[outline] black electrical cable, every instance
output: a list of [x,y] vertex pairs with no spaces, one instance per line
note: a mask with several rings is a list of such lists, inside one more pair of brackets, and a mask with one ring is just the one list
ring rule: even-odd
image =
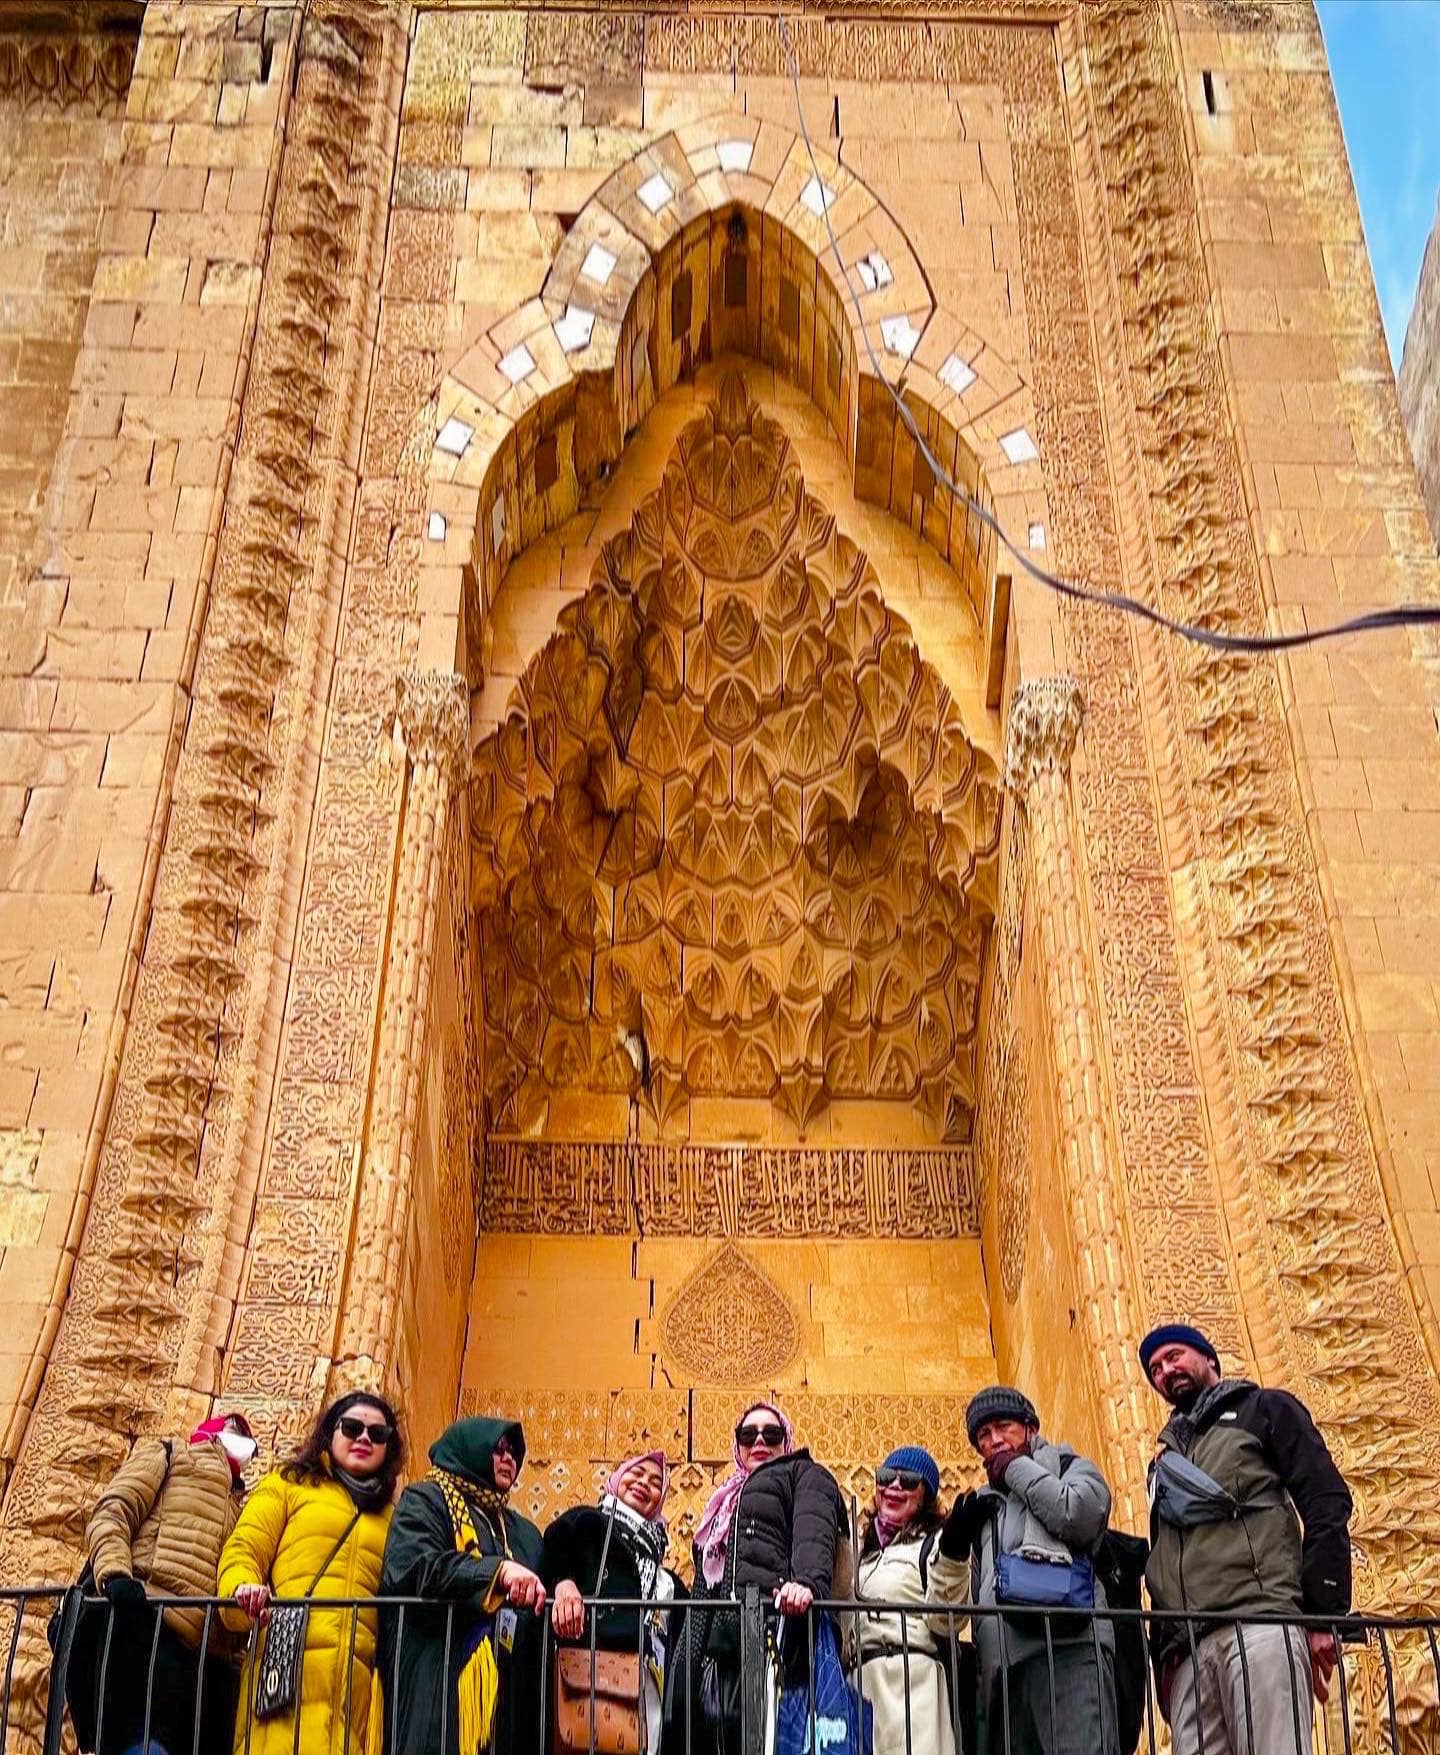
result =
[[840,250],[829,211],[832,199],[825,185],[810,138],[801,97],[799,63],[783,15],[775,15],[781,44],[788,60],[796,113],[819,194],[819,205],[834,259],[850,298],[873,371],[895,405],[900,418],[938,483],[991,529],[1018,565],[1046,589],[1070,599],[1132,615],[1185,639],[1222,652],[1259,653],[1286,651],[1351,635],[1402,627],[1440,625],[1440,605],[1409,604],[1375,611],[1312,630],[1280,635],[1231,634],[1173,619],[1152,606],[1118,592],[1084,586],[1058,576],[1037,563],[1013,542],[993,513],[951,477],[931,451],[908,405],[886,376],[871,339],[858,294]]

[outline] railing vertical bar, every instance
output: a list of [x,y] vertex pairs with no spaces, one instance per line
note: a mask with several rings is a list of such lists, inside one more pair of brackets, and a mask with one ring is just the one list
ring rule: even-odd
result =
[[[1279,1629],[1283,1643],[1287,1677],[1289,1681],[1296,1755],[1308,1755],[1313,1748],[1313,1739],[1304,1739],[1302,1731],[1299,1689],[1296,1673],[1296,1657],[1291,1627],[1287,1625]],[[1310,1678],[1309,1640],[1304,1629],[1294,1629],[1293,1633],[1305,1655],[1306,1680],[1308,1689]],[[1310,1716],[1313,1731],[1313,1711]]]
[[[405,1609],[403,1604],[397,1609],[395,1646],[393,1655],[391,1717],[391,1751],[400,1751],[399,1728],[399,1686],[400,1664],[403,1647]],[[451,1684],[448,1674],[442,1680],[448,1697]]]
[[[553,1603],[548,1599],[541,1613],[540,1677],[539,1730],[539,1755],[548,1755],[548,1747],[546,1739],[547,1723],[550,1706],[551,1676],[551,1644]],[[442,1753],[447,1747],[442,1735]]]
[[947,1686],[950,1700],[953,1742],[956,1755],[960,1755],[964,1747],[959,1698],[959,1657],[954,1608],[947,1608],[947,1636],[949,1644],[950,1662],[946,1668],[942,1683]]
[[1050,1735],[1050,1748],[1058,1746],[1058,1718],[1056,1681],[1052,1618],[1050,1612],[1045,1611],[1042,1616],[1047,1664],[1048,1696]]
[[[1334,1628],[1337,1656],[1337,1676],[1340,1692],[1340,1713],[1344,1755],[1352,1755],[1352,1738],[1348,1698],[1348,1680],[1345,1667],[1344,1648],[1338,1625]],[[1440,1656],[1437,1656],[1437,1685],[1440,1685]]]
[[[1246,1749],[1243,1755],[1256,1755],[1254,1740],[1254,1719],[1248,1660],[1246,1654],[1243,1625],[1237,1621],[1235,1625],[1240,1663],[1246,1725]],[[1197,1688],[1197,1706],[1200,1694]],[[1261,1755],[1271,1755],[1268,1751]]]
[[161,1631],[163,1626],[163,1608],[157,1603],[155,1607],[155,1630],[152,1638],[150,1655],[147,1673],[141,1747],[142,1755],[151,1755],[150,1745],[151,1737],[154,1679]]
[[254,1704],[257,1693],[260,1663],[260,1629],[258,1621],[253,1621],[250,1627],[247,1642],[246,1670],[248,1675],[247,1695],[244,1703],[245,1719],[244,1755],[251,1755],[252,1736],[254,1723]]
[[911,1695],[911,1673],[907,1613],[902,1609],[900,1616],[901,1649],[904,1693],[905,1755],[914,1755],[913,1745]]
[[[694,1675],[694,1645],[699,1633],[701,1622],[693,1610],[686,1608],[683,1618],[685,1671],[683,1680],[684,1692],[684,1755],[692,1755],[693,1744],[692,1725]],[[697,1584],[703,1584],[703,1575],[696,1580]],[[542,1755],[544,1755],[544,1745],[542,1736]]]
[[[1204,1715],[1201,1709],[1202,1678],[1193,1618],[1186,1614],[1185,1625],[1192,1669],[1198,1755],[1206,1755],[1204,1728]],[[1178,1667],[1172,1675],[1171,1698],[1171,1724],[1173,1730],[1174,1720],[1174,1686],[1178,1678]]]
[[110,1612],[106,1615],[105,1630],[97,1681],[97,1701],[95,1738],[97,1751],[103,1749],[103,1735],[105,1700],[114,1627],[114,1614],[113,1605],[106,1605]]
[[[350,1611],[350,1629],[348,1642],[347,1679],[345,1702],[345,1729],[341,1755],[350,1755],[350,1744],[353,1731],[353,1688],[359,1617],[361,1612],[360,1606],[352,1605]],[[378,1660],[374,1665],[374,1673],[371,1684],[372,1689],[381,1687]],[[378,1639],[378,1621],[377,1617],[377,1643]],[[367,1701],[367,1722],[369,1716]]]
[[301,1609],[300,1620],[298,1671],[294,1704],[292,1708],[292,1755],[300,1755],[301,1703],[303,1696],[303,1679],[305,1648],[308,1637],[310,1609],[307,1601]]
[[1390,1742],[1393,1755],[1401,1755],[1396,1712],[1393,1669],[1384,1625],[1377,1628],[1385,1678]]
[[589,1631],[589,1688],[588,1711],[588,1755],[596,1755],[596,1735],[598,1659],[597,1655],[599,1610],[597,1602],[591,1606],[588,1613]]
[[[4,1676],[4,1689],[3,1704],[0,1708],[0,1752],[7,1747],[13,1677],[26,1599],[22,1597],[15,1604],[15,1617],[9,1640]],[[58,1642],[64,1650],[64,1642]]]
[[[808,1748],[815,1755],[817,1748],[817,1722],[815,1685],[815,1619],[817,1612],[812,1605],[805,1613],[806,1638],[807,1642]],[[781,1622],[777,1632],[777,1642],[785,1623]]]
[[1158,1755],[1156,1732],[1157,1703],[1155,1694],[1152,1662],[1146,1616],[1142,1612],[1139,1617],[1139,1627],[1142,1649],[1145,1696],[1143,1713],[1147,1731],[1148,1755]]
[[[1011,1718],[1008,1647],[1006,1633],[1006,1609],[996,1608],[996,1618],[1000,1640],[1000,1665],[1003,1743],[1004,1755],[1012,1755]],[[993,1748],[993,1733],[987,1739]],[[998,1528],[995,1537],[998,1543]]]
[[[198,1658],[196,1695],[194,1707],[192,1755],[200,1755],[204,1698],[210,1640],[215,1606],[207,1602],[204,1612]],[[3,1749],[3,1738],[0,1738],[0,1749]]]
[[[865,1669],[864,1636],[864,1622],[858,1609],[853,1617],[856,1660],[856,1682],[859,1716],[862,1738],[865,1719],[865,1694],[864,1673]],[[856,1575],[856,1583],[857,1596],[859,1591],[859,1575],[857,1566]]]
[[442,1753],[448,1749],[449,1686],[448,1681],[451,1671],[451,1659],[454,1623],[454,1603],[446,1603],[442,1674],[446,1684],[441,1690],[441,1716],[439,1746]]
[[[1103,1650],[1099,1636],[1100,1615],[1092,1613],[1090,1620],[1096,1679],[1098,1721],[1103,1745],[1106,1721],[1103,1663]],[[1115,1712],[1116,1733],[1118,1737],[1118,1699]],[[1113,1642],[1115,1635],[1113,1618],[1110,1622]]]

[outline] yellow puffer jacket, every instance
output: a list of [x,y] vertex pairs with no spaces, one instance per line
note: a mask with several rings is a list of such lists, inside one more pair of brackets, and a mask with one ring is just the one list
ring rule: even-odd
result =
[[[277,1599],[373,1596],[379,1591],[382,1557],[393,1508],[362,1514],[339,1550],[326,1562],[356,1511],[350,1496],[338,1482],[297,1482],[273,1471],[251,1493],[220,1559],[219,1594],[229,1597],[245,1584],[268,1583]],[[314,1609],[308,1619],[300,1701],[299,1755],[367,1755],[373,1706],[377,1736],[380,1723],[378,1685],[372,1690],[377,1631],[377,1612],[372,1608],[355,1611]],[[292,1755],[296,1748],[293,1713],[246,1725],[253,1686],[248,1661],[242,1681],[235,1745],[238,1755]],[[223,1611],[226,1621],[237,1628],[247,1625],[243,1613],[234,1608]],[[355,1619],[353,1676],[350,1672],[352,1615]],[[322,1565],[326,1569],[311,1593],[310,1587]],[[350,1731],[346,1736],[347,1699]]]

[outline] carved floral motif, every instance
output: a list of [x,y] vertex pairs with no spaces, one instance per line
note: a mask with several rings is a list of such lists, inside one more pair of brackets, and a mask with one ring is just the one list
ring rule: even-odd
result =
[[680,1367],[694,1383],[752,1385],[768,1382],[787,1368],[799,1352],[800,1334],[796,1313],[780,1289],[744,1251],[729,1241],[697,1267],[676,1292],[661,1316],[662,1358]]

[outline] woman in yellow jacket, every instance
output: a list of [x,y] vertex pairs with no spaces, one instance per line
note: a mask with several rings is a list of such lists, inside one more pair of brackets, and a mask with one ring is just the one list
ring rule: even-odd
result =
[[[356,1391],[339,1398],[320,1416],[306,1444],[290,1463],[266,1476],[250,1495],[220,1558],[218,1594],[235,1598],[238,1608],[222,1613],[242,1628],[248,1618],[266,1628],[260,1639],[258,1672],[250,1661],[242,1678],[235,1747],[240,1755],[329,1755],[367,1755],[371,1723],[380,1728],[380,1690],[374,1672],[378,1612],[372,1608],[311,1610],[304,1625],[303,1666],[295,1692],[267,1698],[266,1649],[272,1612],[297,1599],[374,1597],[379,1589],[383,1553],[404,1452],[395,1412],[377,1395]],[[299,1705],[299,1744],[294,1718],[296,1695]]]

